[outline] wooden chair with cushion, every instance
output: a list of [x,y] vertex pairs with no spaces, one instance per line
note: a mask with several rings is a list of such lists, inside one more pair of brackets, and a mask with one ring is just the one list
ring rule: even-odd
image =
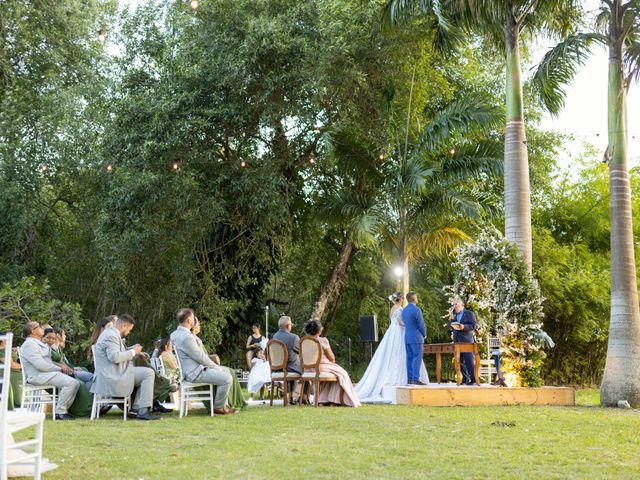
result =
[[291,373],[287,371],[288,359],[288,352],[285,342],[273,339],[267,343],[267,355],[271,371],[271,380],[272,386],[270,394],[270,405],[273,406],[274,387],[276,382],[283,382],[283,401],[285,408],[288,403],[288,382],[293,381],[300,380],[301,376],[296,373]]
[[[305,391],[304,387],[307,382],[314,384],[314,403],[317,408],[318,405],[320,382],[338,382],[339,378],[327,372],[321,372],[319,367],[322,357],[322,347],[319,341],[315,337],[305,336],[300,340],[300,357],[303,372],[300,393],[301,391],[300,405],[302,402],[302,396]],[[340,399],[340,403],[343,404],[344,396],[344,392],[341,388]],[[307,402],[309,399],[309,394],[307,388]]]

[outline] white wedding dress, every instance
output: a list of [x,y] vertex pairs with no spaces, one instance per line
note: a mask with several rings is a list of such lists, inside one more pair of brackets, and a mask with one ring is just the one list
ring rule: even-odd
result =
[[[398,308],[391,313],[390,325],[376,351],[363,376],[356,386],[355,391],[361,402],[368,403],[396,403],[396,396],[395,387],[407,385],[406,354],[406,349],[404,341],[405,328],[401,323],[402,308]],[[420,381],[428,384],[428,374],[423,361],[420,370]]]

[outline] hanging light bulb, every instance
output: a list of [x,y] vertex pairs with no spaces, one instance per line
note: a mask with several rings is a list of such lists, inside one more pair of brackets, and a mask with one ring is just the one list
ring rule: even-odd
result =
[[197,0],[191,0],[190,2],[190,6],[192,10],[197,10],[199,7],[199,1]]
[[452,147],[449,152],[451,156],[455,155],[456,151],[455,148]]
[[316,160],[314,156],[311,156],[309,159],[309,163],[312,165],[315,165],[316,164]]
[[241,161],[240,166],[241,168],[245,168],[247,164],[246,163],[245,161]]
[[380,161],[383,161],[385,157],[384,153],[380,153],[379,158]]
[[48,171],[48,166],[47,164],[43,164],[40,168],[41,172],[43,172],[44,173]]
[[97,38],[100,43],[104,43],[106,38],[105,35],[104,30],[101,29],[98,31]]
[[107,172],[110,173],[113,171],[113,165],[111,164],[107,164],[106,169]]
[[175,171],[179,170],[179,164],[176,162],[174,162],[172,166],[173,170]]

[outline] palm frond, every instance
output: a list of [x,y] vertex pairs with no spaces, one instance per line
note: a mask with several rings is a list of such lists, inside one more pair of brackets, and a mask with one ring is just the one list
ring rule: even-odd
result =
[[564,104],[566,96],[565,87],[571,82],[579,67],[584,65],[591,54],[591,49],[594,43],[606,45],[606,39],[603,35],[596,33],[581,33],[568,37],[547,52],[537,67],[532,82],[546,108],[554,115],[558,114]]
[[477,97],[468,97],[451,102],[436,114],[431,121],[427,123],[422,133],[421,142],[423,148],[428,150],[441,149],[453,135],[468,135],[473,133],[486,132],[499,128],[504,122],[504,112],[499,106],[487,104],[486,100]]
[[461,243],[470,240],[469,235],[461,229],[455,226],[445,226],[432,229],[417,238],[411,240],[408,245],[407,252],[410,259],[414,259],[435,254],[448,253]]

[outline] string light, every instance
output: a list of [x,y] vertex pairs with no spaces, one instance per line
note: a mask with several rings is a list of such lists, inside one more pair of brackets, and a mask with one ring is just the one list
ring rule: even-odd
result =
[[199,7],[199,1],[197,0],[191,0],[190,5],[191,9],[193,10],[197,10]]
[[455,155],[456,151],[455,148],[452,147],[449,152],[451,156]]
[[383,161],[385,157],[384,153],[380,153],[379,158],[380,161]]
[[246,163],[245,161],[241,161],[240,166],[241,168],[245,168],[247,164]]
[[173,170],[175,171],[179,170],[179,164],[176,162],[174,162],[172,166]]
[[44,173],[48,171],[48,166],[47,164],[43,164],[40,168],[41,172],[43,172]]
[[97,38],[100,43],[104,43],[105,41],[105,34],[103,30],[101,29],[98,31]]
[[313,156],[309,158],[309,162],[311,165],[315,165],[316,163],[316,161],[314,157]]
[[107,172],[110,173],[113,171],[113,165],[111,164],[107,164],[106,169]]

